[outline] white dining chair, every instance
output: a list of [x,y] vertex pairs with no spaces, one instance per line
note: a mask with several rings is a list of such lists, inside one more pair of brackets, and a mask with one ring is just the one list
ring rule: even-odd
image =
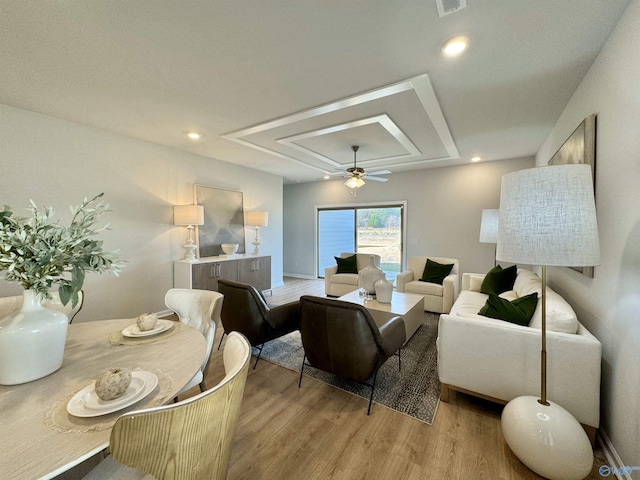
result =
[[132,479],[185,480],[205,479],[218,480],[226,478],[236,428],[245,386],[251,352],[251,348],[246,338],[237,332],[231,332],[225,344],[223,360],[226,375],[217,385],[204,392],[174,404],[133,411],[123,415],[116,420],[110,435],[110,455],[89,472],[85,480],[115,479],[120,480]]
[[179,395],[199,384],[201,392],[205,390],[204,378],[208,369],[209,360],[213,345],[217,326],[220,322],[220,315],[224,296],[220,293],[206,290],[188,289],[169,289],[165,296],[165,305],[177,314],[180,323],[199,330],[205,337],[207,344],[206,354],[200,369],[188,383],[180,390]]
[[[84,295],[82,290],[78,292],[78,303],[73,307],[70,300],[66,305],[63,305],[57,292],[50,292],[52,299],[47,299],[43,302],[43,306],[47,308],[59,311],[67,316],[70,324],[83,305]],[[21,309],[23,304],[23,295],[18,295],[16,296],[4,297],[0,298],[0,319],[4,318],[16,311]]]

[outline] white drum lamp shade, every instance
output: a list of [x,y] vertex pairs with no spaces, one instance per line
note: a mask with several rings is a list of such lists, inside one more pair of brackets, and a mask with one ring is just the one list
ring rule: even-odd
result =
[[591,167],[584,163],[533,168],[505,175],[502,179],[496,258],[500,261],[542,266],[541,397],[525,396],[515,398],[506,405],[502,414],[502,431],[506,442],[517,457],[532,470],[550,480],[582,480],[592,471],[593,453],[588,437],[579,423],[568,411],[546,399],[546,266],[591,266],[601,263]]
[[184,260],[191,261],[196,259],[195,251],[197,247],[193,239],[193,231],[196,225],[204,225],[204,208],[200,205],[176,205],[173,207],[174,215],[174,224],[180,226],[186,226],[189,232],[188,242],[182,246],[185,248],[185,255]]
[[499,209],[484,209],[482,212],[481,224],[479,242],[484,243],[497,243]]
[[[482,212],[481,224],[479,242],[497,244],[499,209],[484,209]],[[495,260],[496,255],[494,250],[494,267],[497,263]]]
[[174,224],[179,226],[200,225],[204,225],[204,208],[200,205],[174,205]]
[[247,225],[255,228],[255,239],[252,243],[254,247],[253,255],[258,255],[260,242],[259,233],[259,228],[268,226],[268,212],[260,211],[248,211],[247,214]]

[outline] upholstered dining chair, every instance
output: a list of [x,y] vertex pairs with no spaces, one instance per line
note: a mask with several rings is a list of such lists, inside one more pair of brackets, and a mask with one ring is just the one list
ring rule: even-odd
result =
[[224,329],[220,344],[225,334],[235,331],[241,332],[249,341],[252,346],[256,346],[259,350],[253,368],[255,369],[261,355],[265,343],[299,329],[299,302],[295,301],[279,306],[269,307],[263,296],[251,285],[220,278],[218,282],[218,291],[224,295],[225,299],[222,309],[221,318]]
[[357,304],[334,299],[309,296],[302,296],[300,300],[301,322],[300,328],[304,353],[303,361],[300,372],[299,385],[300,389],[304,369],[306,365],[364,384],[371,388],[367,416],[370,412],[378,370],[387,359],[397,353],[400,369],[400,349],[406,338],[404,320],[398,316],[390,318],[378,327],[367,309]]
[[159,480],[173,480],[226,479],[233,440],[244,392],[251,350],[249,343],[240,333],[232,332],[226,342],[223,354],[223,359],[226,376],[215,386],[204,392],[174,404],[133,411],[120,416],[116,421],[110,435],[110,455],[99,463],[85,478],[90,480],[109,479],[125,480],[130,479],[155,478]]
[[[74,307],[70,301],[65,305],[63,305],[57,292],[49,292],[52,298],[44,300],[43,307],[56,310],[67,315],[70,324],[73,320],[73,319],[82,308],[84,299],[84,294],[82,290],[78,292],[78,302]],[[16,311],[21,309],[23,304],[23,295],[18,295],[16,296],[4,297],[0,298],[0,319],[4,318]]]
[[207,344],[206,354],[200,369],[194,376],[181,390],[178,394],[181,394],[199,384],[201,392],[206,389],[204,379],[208,370],[209,361],[214,342],[217,325],[219,324],[223,301],[223,295],[218,292],[194,289],[169,289],[165,296],[165,305],[178,315],[179,322],[200,331],[205,337]]

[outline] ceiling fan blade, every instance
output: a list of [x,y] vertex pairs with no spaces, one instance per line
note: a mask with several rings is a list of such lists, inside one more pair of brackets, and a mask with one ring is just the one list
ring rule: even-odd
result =
[[379,177],[371,176],[368,175],[364,178],[366,182],[367,181],[370,180],[380,182],[385,182],[389,180],[388,178]]
[[380,170],[371,172],[367,172],[367,175],[384,175],[393,173],[389,170],[385,170]]

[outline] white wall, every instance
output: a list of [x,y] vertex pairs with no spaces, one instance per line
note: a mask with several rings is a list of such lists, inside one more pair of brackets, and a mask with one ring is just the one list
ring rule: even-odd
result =
[[[634,0],[563,112],[558,122],[536,156],[536,165],[544,165],[584,117],[597,113],[596,182],[596,198],[602,260],[602,265],[595,267],[595,278],[589,279],[569,269],[549,268],[549,283],[569,300],[582,322],[603,343],[602,398],[602,426],[625,465],[640,466],[640,159],[640,0]],[[635,471],[632,478],[640,478],[640,472]]]
[[[19,209],[29,206],[29,198],[39,205],[52,205],[62,222],[69,220],[68,207],[82,202],[83,198],[104,192],[112,211],[102,217],[112,228],[101,236],[107,249],[121,249],[121,258],[128,262],[118,279],[110,274],[88,274],[85,283],[85,303],[76,321],[132,317],[144,312],[165,310],[164,294],[173,284],[173,260],[182,258],[184,251],[181,246],[187,238],[187,229],[172,226],[172,205],[193,203],[193,183],[243,191],[245,210],[258,209],[269,211],[269,226],[260,230],[261,252],[272,256],[272,285],[282,284],[282,177],[191,154],[4,105],[0,105],[0,204]],[[0,297],[22,292],[19,285],[0,281]],[[247,248],[251,249],[255,231],[248,228],[245,233]]]
[[316,274],[314,252],[315,240],[314,215],[316,205],[349,205],[372,202],[407,201],[407,256],[430,255],[456,258],[460,260],[461,272],[487,272],[494,264],[494,245],[478,243],[482,209],[498,208],[501,177],[506,173],[534,166],[534,158],[519,159],[422,170],[391,174],[387,183],[368,182],[358,190],[356,198],[351,197],[348,188],[343,185],[343,179],[284,186],[284,273],[311,278]]

